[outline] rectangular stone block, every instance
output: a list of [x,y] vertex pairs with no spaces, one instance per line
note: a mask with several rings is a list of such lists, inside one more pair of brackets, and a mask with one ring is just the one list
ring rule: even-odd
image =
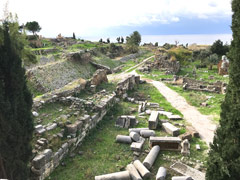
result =
[[168,115],[167,117],[171,120],[182,120],[182,117],[178,115]]
[[155,137],[151,136],[149,142],[150,142],[150,146],[152,147],[156,145],[159,145],[161,148],[161,150],[178,151],[181,151],[181,139],[178,137]]
[[166,122],[168,123],[163,123],[162,125],[165,131],[173,136],[178,136],[180,132],[180,129],[176,127],[170,123]]
[[149,129],[154,130],[152,129],[157,129],[158,123],[158,118],[159,116],[158,111],[152,111],[150,116],[149,119],[148,124],[149,122],[148,127],[149,125]]
[[130,147],[132,151],[136,151],[141,152],[142,150],[143,144],[144,146],[145,139],[143,138],[139,138],[141,139],[137,142],[133,142]]

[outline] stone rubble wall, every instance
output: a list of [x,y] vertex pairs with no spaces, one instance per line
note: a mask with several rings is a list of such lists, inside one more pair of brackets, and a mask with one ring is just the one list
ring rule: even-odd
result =
[[122,80],[117,84],[116,93],[118,97],[124,97],[124,95],[128,92],[126,91],[130,90],[134,89],[135,85],[138,85],[140,81],[140,76],[131,75]]
[[32,178],[30,179],[35,180],[42,180],[49,176],[52,171],[58,166],[63,158],[68,154],[73,151],[76,147],[80,146],[83,140],[88,134],[91,129],[95,127],[98,122],[101,121],[106,114],[116,102],[116,94],[114,93],[115,94],[108,95],[101,100],[98,105],[97,110],[93,115],[85,115],[74,123],[66,126],[67,132],[67,138],[68,136],[67,142],[63,143],[61,147],[55,152],[52,151],[52,149],[46,149],[33,158],[31,165]]
[[108,82],[106,71],[102,69],[100,69],[96,71],[91,79],[87,80],[81,79],[81,78],[74,81],[68,84],[62,88],[58,89],[55,90],[48,93],[46,93],[41,96],[34,98],[33,109],[34,110],[36,110],[42,107],[42,105],[55,102],[60,101],[61,97],[65,97],[73,95],[80,92],[85,89],[89,89],[91,85],[97,86],[103,82]]
[[57,102],[62,97],[66,97],[72,95],[76,93],[80,93],[81,91],[81,90],[85,89],[86,84],[86,80],[82,79],[78,79],[68,84],[62,88],[52,91],[48,93],[46,93],[41,96],[34,98],[33,103],[33,110],[36,110],[40,108],[45,104]]

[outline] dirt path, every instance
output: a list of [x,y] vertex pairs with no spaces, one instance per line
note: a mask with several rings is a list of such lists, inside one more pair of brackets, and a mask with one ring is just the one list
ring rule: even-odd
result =
[[[211,116],[203,115],[193,106],[189,105],[185,99],[177,93],[171,89],[167,87],[164,83],[161,82],[148,79],[145,79],[147,82],[153,84],[166,99],[169,103],[183,114],[185,120],[191,124],[199,133],[202,139],[208,144],[213,141],[214,133],[216,126],[212,121],[210,117]],[[133,74],[138,75],[136,71],[134,70],[130,72],[129,71],[138,67],[148,60],[153,57],[151,57],[146,59],[141,63],[127,70],[120,74],[114,75],[111,76],[111,80],[114,80],[121,79],[131,74]]]
[[163,83],[158,81],[152,81],[149,83],[152,83],[167,100],[167,101],[171,103],[171,105],[181,112],[184,116],[184,118],[187,122],[191,123],[194,128],[198,131],[202,139],[208,144],[213,141],[214,133],[216,126],[212,121],[209,116],[205,115],[203,115],[194,107],[188,104],[186,100],[176,92],[169,88]]

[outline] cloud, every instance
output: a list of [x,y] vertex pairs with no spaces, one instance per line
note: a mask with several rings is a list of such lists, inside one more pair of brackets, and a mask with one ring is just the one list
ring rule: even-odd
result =
[[[42,34],[56,34],[62,32],[62,34],[76,32],[86,35],[103,31],[107,28],[121,26],[140,26],[158,23],[165,24],[179,22],[183,18],[194,18],[215,19],[229,17],[231,16],[231,0],[151,0],[123,0],[119,1],[115,0],[67,0],[69,1],[61,0],[43,0],[39,1],[33,0],[9,0],[9,8],[11,12],[17,13],[20,20],[22,23],[35,20],[39,22],[42,27]],[[0,13],[3,8],[4,0],[0,1]],[[2,17],[1,12],[0,17]]]

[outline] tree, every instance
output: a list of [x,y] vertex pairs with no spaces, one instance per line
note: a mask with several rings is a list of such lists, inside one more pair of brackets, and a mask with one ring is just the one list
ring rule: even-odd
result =
[[120,42],[120,37],[117,37],[116,39],[119,44]]
[[110,39],[108,37],[107,39],[107,43],[109,44],[110,43]]
[[121,42],[123,45],[124,41],[124,38],[122,36],[121,38]]
[[238,180],[240,176],[240,150],[239,152],[240,146],[240,93],[239,89],[240,85],[240,40],[239,36],[240,28],[240,5],[240,0],[232,0],[232,8],[233,12],[232,19],[232,25],[233,39],[231,43],[229,55],[230,64],[229,71],[229,82],[226,94],[224,101],[221,106],[222,111],[221,114],[220,124],[215,134],[214,140],[209,153],[208,165],[206,175],[206,180]]
[[138,31],[134,31],[128,38],[127,36],[127,43],[129,44],[133,44],[137,46],[139,46],[141,42],[141,36],[139,32]]
[[138,31],[134,31],[131,35],[126,37],[127,45],[127,50],[131,53],[136,53],[138,51],[138,47],[140,44],[141,40],[141,36]]
[[158,47],[158,42],[155,42],[155,46]]
[[76,39],[75,33],[73,31],[73,39]]
[[[22,63],[18,49],[23,47],[16,46],[16,43],[12,41],[10,34],[12,33],[10,27],[11,23],[5,22],[0,27],[0,148],[0,179],[5,178],[3,179],[15,180],[28,179],[28,175],[29,169],[28,165],[31,155],[32,151],[30,142],[31,142],[33,130],[33,120],[31,111],[32,105],[32,98],[31,94],[27,88],[26,83],[25,71],[22,67]],[[16,38],[15,41],[19,41]]]
[[220,40],[216,40],[218,41],[215,41],[212,45],[210,49],[212,53],[215,53],[219,56],[226,55],[226,54],[229,50],[229,48],[227,44],[225,45],[222,44],[224,43]]
[[102,37],[99,41],[101,44],[103,41]]
[[32,32],[34,36],[36,33],[37,31],[38,33],[41,29],[40,24],[39,26],[38,22],[34,21],[30,22],[27,22],[25,26],[27,30]]

